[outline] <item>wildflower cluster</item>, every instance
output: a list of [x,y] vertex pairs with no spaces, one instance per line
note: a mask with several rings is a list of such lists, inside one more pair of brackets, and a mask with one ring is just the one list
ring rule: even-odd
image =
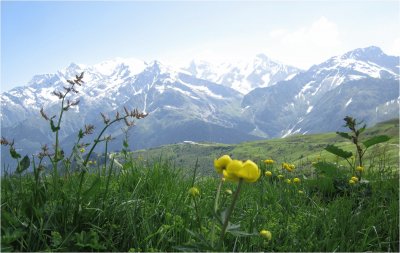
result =
[[354,176],[353,175],[349,181],[349,184],[352,185],[353,185],[359,182],[359,181],[358,177]]
[[264,160],[264,163],[267,165],[273,164],[274,162],[275,161],[271,159],[268,159]]
[[282,164],[282,169],[284,169],[290,172],[291,172],[295,169],[295,165],[294,164],[290,164],[285,162],[283,163]]
[[191,187],[188,192],[190,196],[191,195],[192,197],[196,197],[200,195],[200,191],[199,190],[197,187]]
[[257,165],[253,161],[249,160],[244,161],[236,160],[232,160],[228,155],[224,155],[219,158],[214,160],[214,166],[216,170],[219,174],[222,174],[225,179],[229,181],[233,181],[236,182],[242,179],[247,182],[251,183],[255,182],[260,178],[261,172]]
[[261,230],[259,234],[260,234],[260,236],[269,241],[272,239],[272,233],[270,231],[266,230]]
[[361,173],[364,172],[364,167],[362,166],[357,166],[356,169],[356,171]]

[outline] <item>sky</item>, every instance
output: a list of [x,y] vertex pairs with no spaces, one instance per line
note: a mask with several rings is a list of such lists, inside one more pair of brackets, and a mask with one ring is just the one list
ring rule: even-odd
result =
[[183,65],[195,59],[217,62],[251,58],[257,54],[262,53],[280,62],[304,69],[324,61],[333,56],[342,54],[353,49],[374,45],[379,47],[388,55],[400,55],[400,1],[293,1],[286,1],[107,1],[53,1],[37,2],[1,1],[1,92],[6,91],[14,87],[26,85],[35,74],[53,73],[68,66],[72,62],[80,64],[90,65],[118,57],[127,58],[136,58],[147,61],[158,60],[167,64]]

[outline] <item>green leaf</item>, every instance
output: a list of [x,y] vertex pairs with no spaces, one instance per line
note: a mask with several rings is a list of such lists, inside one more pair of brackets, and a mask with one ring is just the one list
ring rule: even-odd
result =
[[385,135],[381,135],[379,136],[375,136],[363,142],[364,146],[367,148],[376,144],[388,141],[390,138],[389,136]]
[[28,156],[26,155],[19,163],[16,171],[17,173],[21,173],[27,169],[29,168],[30,164],[30,160]]
[[127,140],[123,140],[123,146],[124,148],[128,148],[129,146],[129,144]]
[[358,130],[359,134],[363,133],[364,132],[366,128],[366,124],[364,124],[363,127],[362,127]]
[[83,130],[81,129],[80,129],[78,134],[78,138],[82,139],[84,136]]
[[342,137],[347,139],[352,140],[352,138],[348,133],[342,132],[336,132],[336,134],[340,135]]
[[319,174],[325,175],[329,177],[336,177],[340,173],[339,169],[335,164],[327,162],[317,162],[317,163],[313,165],[316,169],[316,172]]
[[327,151],[333,154],[343,158],[346,159],[351,157],[352,156],[352,152],[346,151],[334,145],[329,145],[324,149]]
[[11,154],[12,158],[17,159],[21,158],[21,155],[18,153],[16,151],[14,147],[10,147],[10,156]]
[[50,119],[50,124],[52,132],[56,132],[61,129],[59,128],[61,127],[56,127],[54,124],[53,119]]

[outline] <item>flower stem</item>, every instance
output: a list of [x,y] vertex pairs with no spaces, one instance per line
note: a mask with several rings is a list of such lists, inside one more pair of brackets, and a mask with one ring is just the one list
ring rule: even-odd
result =
[[220,193],[223,181],[223,177],[221,174],[221,178],[217,189],[217,192],[214,205],[214,212],[216,213],[218,209],[219,201]]
[[232,202],[228,210],[227,211],[226,217],[222,227],[220,238],[220,245],[222,244],[224,239],[226,230],[229,222],[229,219],[232,213],[239,195],[243,181],[243,179],[239,179],[239,181],[237,189],[234,194]]

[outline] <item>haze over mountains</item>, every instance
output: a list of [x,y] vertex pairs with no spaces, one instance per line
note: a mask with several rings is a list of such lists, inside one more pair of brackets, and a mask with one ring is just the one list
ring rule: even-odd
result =
[[[15,140],[16,147],[21,148],[23,154],[36,153],[41,144],[51,144],[53,137],[47,122],[40,117],[39,111],[42,106],[48,115],[58,114],[59,100],[50,93],[54,90],[61,90],[65,82],[81,72],[85,72],[84,80],[85,84],[78,89],[79,105],[67,112],[61,130],[61,142],[67,152],[76,140],[77,131],[85,124],[94,124],[98,131],[103,125],[100,112],[107,114],[111,117],[125,106],[130,109],[137,108],[149,113],[148,117],[138,122],[129,134],[131,149],[148,148],[164,144],[186,141],[206,141],[232,143],[263,138],[283,137],[293,134],[313,133],[339,130],[342,125],[342,118],[348,114],[363,120],[369,125],[399,116],[399,57],[386,55],[378,47],[368,47],[351,51],[343,55],[333,57],[306,70],[302,70],[276,62],[261,54],[246,62],[226,63],[218,65],[194,60],[183,68],[165,65],[157,61],[147,63],[139,60],[118,58],[91,66],[72,64],[56,73],[34,76],[27,86],[16,88],[1,94],[1,120],[2,136]],[[121,137],[123,125],[119,124],[109,131],[115,137]],[[115,150],[121,149],[121,138],[117,138],[110,147]],[[8,158],[8,152],[2,152],[2,159]]]

